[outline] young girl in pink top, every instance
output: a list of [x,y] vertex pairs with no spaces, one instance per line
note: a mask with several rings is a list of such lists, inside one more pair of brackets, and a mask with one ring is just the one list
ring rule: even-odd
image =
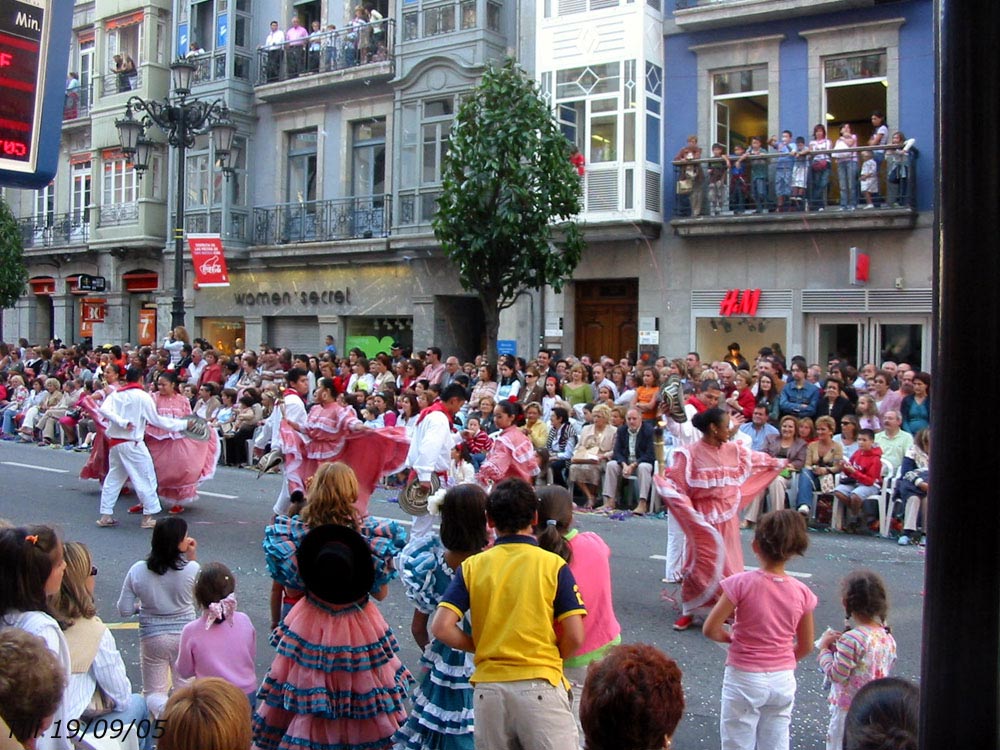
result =
[[[587,608],[587,616],[584,620],[585,635],[583,643],[577,652],[564,660],[564,673],[576,689],[582,689],[588,665],[603,658],[611,648],[621,642],[621,628],[613,610],[610,565],[610,548],[595,532],[580,532],[572,527],[573,505],[569,491],[561,486],[548,486],[539,490],[538,525],[534,530],[540,547],[563,557],[574,577]],[[573,703],[577,711],[578,702]]]
[[[766,514],[756,525],[752,548],[760,563],[760,569],[736,574],[720,582],[723,593],[704,624],[703,633],[714,641],[730,644],[723,682],[720,727],[722,750],[787,750],[789,746],[789,729],[796,688],[794,672],[797,661],[810,653],[813,647],[813,613],[818,599],[804,584],[785,574],[785,561],[796,555],[802,555],[809,544],[805,519],[796,511],[788,509]],[[725,628],[725,621],[733,615],[735,620],[731,630]]]
[[819,640],[819,665],[831,684],[829,699],[831,715],[826,744],[827,750],[838,750],[842,748],[846,716],[854,697],[862,687],[872,681],[888,677],[896,658],[896,643],[886,624],[888,597],[883,580],[877,573],[869,570],[858,570],[850,573],[842,582],[842,598],[848,625],[843,633],[828,629]]
[[219,677],[233,684],[245,693],[253,707],[258,683],[255,672],[256,636],[254,626],[246,614],[236,611],[235,576],[223,563],[214,562],[206,565],[201,569],[195,582],[193,591],[196,602],[203,611],[202,617],[186,625],[182,631],[175,671],[182,678]]

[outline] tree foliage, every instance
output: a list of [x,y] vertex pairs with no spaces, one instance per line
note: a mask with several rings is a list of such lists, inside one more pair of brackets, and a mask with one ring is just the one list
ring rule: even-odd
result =
[[479,86],[463,99],[451,130],[448,153],[443,163],[442,189],[433,223],[436,238],[457,269],[464,290],[477,292],[486,320],[488,354],[495,360],[499,312],[511,306],[522,293],[548,285],[558,291],[580,261],[584,244],[577,224],[569,219],[581,211],[581,182],[575,166],[570,161],[569,143],[557,126],[548,107],[539,96],[536,84],[511,59],[500,65],[489,64]]
[[23,257],[23,243],[20,228],[15,217],[4,199],[0,197],[0,308],[12,308],[24,291],[28,276]]

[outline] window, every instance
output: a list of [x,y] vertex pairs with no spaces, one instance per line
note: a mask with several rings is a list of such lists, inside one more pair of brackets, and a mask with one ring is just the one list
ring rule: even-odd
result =
[[371,197],[381,203],[385,188],[385,147],[386,125],[384,117],[353,124],[352,131],[351,195],[355,197]]
[[646,97],[646,160],[654,164],[660,165],[660,156],[661,134],[660,130],[661,120],[663,71],[661,67],[647,60],[645,81]]
[[727,153],[732,153],[734,145],[746,145],[752,136],[768,136],[768,86],[766,65],[712,73],[713,141],[726,145]]
[[210,203],[209,182],[209,153],[200,153],[187,156],[186,187],[186,207],[191,208],[207,207]]
[[91,105],[92,91],[92,83],[95,72],[94,68],[95,56],[95,43],[92,35],[88,40],[81,39],[79,43],[79,58],[78,69],[80,84],[80,111],[87,111]]
[[71,221],[74,225],[89,222],[89,213],[88,209],[91,204],[91,189],[92,185],[91,164],[89,160],[71,163],[71,183],[70,206]]
[[[570,142],[577,146],[590,164],[618,161],[621,155],[623,127],[620,112],[624,105],[634,108],[634,85],[625,89],[628,101],[622,102],[622,89],[621,63],[616,62],[557,71],[556,82],[557,117],[561,130]],[[633,114],[631,131],[628,135],[631,154],[634,159],[634,118]],[[631,64],[634,78],[634,60]]]
[[286,201],[290,203],[312,202],[316,200],[317,170],[317,151],[318,137],[316,129],[289,133],[288,142]]
[[113,70],[115,65],[113,57],[117,54],[128,54],[135,62],[137,66],[143,61],[142,36],[143,15],[141,11],[126,17],[109,20],[105,27],[105,34],[107,55],[106,66],[107,70]]
[[859,138],[859,145],[867,143],[872,133],[871,116],[873,111],[886,112],[889,83],[886,72],[887,58],[885,51],[825,58],[823,62],[823,76],[825,107],[824,116],[828,126],[849,122],[853,131]]
[[427,7],[424,12],[424,37],[432,36],[455,31],[455,6],[450,3],[441,5]]
[[448,141],[454,109],[454,100],[450,98],[426,101],[424,105],[424,120],[421,131],[422,154],[421,184],[438,184],[441,180],[441,166],[443,158],[447,152]]
[[466,0],[461,3],[460,13],[461,19],[461,27],[463,30],[475,28],[476,24],[476,0]]
[[496,2],[487,2],[487,29],[494,32],[500,33],[502,30],[502,14],[501,16],[502,7],[500,3]]
[[50,183],[43,188],[36,190],[35,205],[35,224],[43,226],[53,226],[55,217],[55,198],[54,183]]
[[108,207],[116,205],[137,203],[138,197],[138,180],[137,175],[131,164],[121,155],[116,152],[109,156],[105,156],[103,162],[103,204]]

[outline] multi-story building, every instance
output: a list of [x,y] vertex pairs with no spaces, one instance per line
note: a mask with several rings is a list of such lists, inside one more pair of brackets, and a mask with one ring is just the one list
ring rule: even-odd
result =
[[[772,342],[816,360],[835,352],[857,360],[903,355],[926,368],[929,358],[933,73],[931,1],[769,0],[582,0],[382,0],[370,4],[384,19],[361,24],[351,3],[208,0],[105,11],[98,5],[79,5],[72,69],[81,71],[81,106],[64,127],[65,164],[51,189],[12,198],[24,223],[32,289],[4,322],[4,335],[79,337],[80,309],[72,284],[77,273],[107,277],[106,323],[93,325],[96,340],[150,340],[149,322],[162,333],[168,325],[172,246],[164,250],[173,198],[174,151],[162,148],[141,182],[116,155],[115,121],[127,97],[107,70],[117,50],[131,50],[138,64],[137,92],[148,98],[167,92],[168,59],[185,54],[199,65],[193,95],[227,100],[239,127],[231,178],[219,169],[208,137],[200,138],[186,160],[186,230],[222,234],[230,269],[230,288],[195,289],[189,268],[186,293],[188,328],[225,348],[269,342],[314,351],[328,333],[343,347],[386,348],[389,338],[420,347],[433,343],[469,356],[481,348],[482,317],[437,246],[430,227],[451,123],[462,93],[475,85],[487,61],[512,53],[532,72],[567,138],[585,157],[583,225],[588,244],[582,262],[560,295],[547,290],[526,296],[502,318],[500,338],[529,357],[540,342],[566,352],[680,354],[694,348],[711,358],[736,339],[747,353]],[[814,124],[852,123],[867,140],[874,109],[916,141],[908,195],[900,207],[874,210],[741,214],[728,199],[717,216],[709,215],[708,163],[701,164],[703,211],[692,211],[693,196],[676,191],[681,175],[672,160],[691,134],[705,147],[719,140],[729,153],[752,135],[809,134]],[[271,20],[287,30],[293,15],[316,36],[266,46]],[[870,277],[864,287],[849,284],[851,247],[870,258]],[[828,197],[835,205],[840,192],[835,178]],[[91,191],[90,164],[96,162],[98,179]]]

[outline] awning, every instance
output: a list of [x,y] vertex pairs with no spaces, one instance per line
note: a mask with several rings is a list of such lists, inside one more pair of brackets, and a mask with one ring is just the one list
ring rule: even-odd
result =
[[122,278],[125,290],[129,292],[146,292],[156,290],[159,285],[158,276],[155,272],[138,271],[123,274]]

